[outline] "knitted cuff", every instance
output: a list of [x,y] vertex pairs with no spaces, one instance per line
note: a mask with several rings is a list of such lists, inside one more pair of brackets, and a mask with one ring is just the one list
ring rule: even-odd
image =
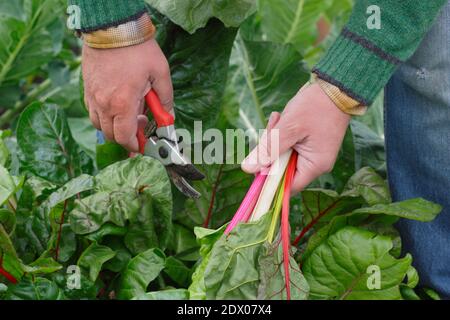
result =
[[344,30],[322,60],[313,69],[313,73],[317,74],[320,78],[337,87],[347,95],[353,99],[358,101],[361,105],[367,106],[371,105],[379,93],[388,81],[401,61],[378,48],[367,40],[346,29]]
[[156,29],[147,13],[143,15],[134,21],[130,21],[120,25],[103,30],[99,30],[88,33],[83,33],[82,36],[84,43],[90,47],[95,48],[103,49],[116,48],[130,46],[142,43],[148,40],[154,36]]

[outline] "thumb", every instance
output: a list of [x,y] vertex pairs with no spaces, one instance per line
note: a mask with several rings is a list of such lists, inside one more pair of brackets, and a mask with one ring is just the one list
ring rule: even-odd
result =
[[268,126],[262,136],[258,145],[243,162],[241,166],[244,171],[248,173],[256,173],[269,166],[283,153],[287,151],[292,145],[288,141],[285,130],[282,130],[285,121],[284,118],[286,117],[278,113],[274,112],[270,117]]

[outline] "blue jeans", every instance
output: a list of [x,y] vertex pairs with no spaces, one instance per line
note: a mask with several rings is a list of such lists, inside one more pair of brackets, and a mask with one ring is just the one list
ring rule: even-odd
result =
[[425,223],[403,220],[397,224],[402,238],[404,252],[410,252],[413,256],[413,265],[418,269],[422,286],[433,288],[444,298],[450,298],[450,1],[444,9],[435,25],[424,40],[419,49],[409,61],[400,67],[387,86],[386,91],[385,116],[387,161],[389,184],[395,201],[419,197],[441,204],[444,208],[442,212],[433,222]]

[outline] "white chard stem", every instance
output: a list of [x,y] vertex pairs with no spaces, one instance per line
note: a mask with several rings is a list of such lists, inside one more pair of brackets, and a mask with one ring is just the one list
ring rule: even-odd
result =
[[269,174],[266,180],[254,210],[250,219],[250,221],[256,221],[266,214],[270,209],[279,185],[283,177],[293,150],[289,150],[289,151],[280,156],[272,165],[270,169]]

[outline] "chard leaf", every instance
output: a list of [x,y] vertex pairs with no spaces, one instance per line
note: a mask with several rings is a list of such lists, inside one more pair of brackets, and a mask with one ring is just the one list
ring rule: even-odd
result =
[[198,250],[198,245],[193,231],[179,224],[174,224],[171,238],[168,247],[168,249],[174,253],[177,258],[183,261],[197,261],[199,257]]
[[42,203],[41,207],[44,211],[47,216],[52,217],[52,212],[54,208],[60,205],[69,199],[86,191],[91,190],[94,186],[94,181],[92,176],[82,174],[78,177],[71,180],[64,185],[56,191],[52,193],[46,201]]
[[36,102],[28,106],[20,116],[17,127],[17,138],[21,156],[20,159],[21,167],[21,171],[30,173],[56,184],[61,185],[78,176],[84,172],[91,172],[93,167],[91,159],[80,149],[72,137],[64,114],[61,109],[54,105]]
[[16,223],[16,217],[14,213],[9,210],[5,209],[0,209],[0,225],[2,225],[7,233],[10,234],[14,231]]
[[[378,235],[368,231],[352,227],[345,227],[332,235],[313,252],[305,261],[302,269],[310,287],[311,299],[359,299],[368,300],[401,299],[400,286],[410,269],[412,258],[408,255],[402,259],[396,259],[389,253],[393,246],[391,238]],[[380,288],[368,286],[372,280],[369,267],[379,268]]]
[[164,273],[166,273],[175,283],[181,287],[188,287],[190,282],[191,271],[184,263],[177,259],[173,257],[167,257],[165,264]]
[[[135,255],[155,247],[159,247],[158,234],[155,227],[155,221],[157,220],[155,216],[155,211],[153,208],[153,201],[150,197],[147,201],[140,201],[142,202],[141,206],[136,215],[137,216],[130,217],[130,224],[127,229],[127,233],[125,235],[124,242],[128,249]],[[168,231],[158,230],[167,234]]]
[[107,192],[99,192],[80,200],[76,200],[75,207],[70,213],[70,223],[73,230],[76,234],[87,234],[99,230],[102,225],[106,223],[111,222],[120,227],[124,227],[128,219],[133,216],[136,216],[140,208],[140,203],[138,194],[133,190],[128,189],[124,186],[123,191]]
[[[261,255],[259,260],[260,278],[260,285],[258,289],[258,299],[263,300],[287,300],[285,279],[284,270],[281,266],[283,263],[283,254],[282,247],[279,243],[271,244],[265,243],[265,254]],[[290,270],[291,292],[291,300],[306,300],[309,292],[309,286],[298,265],[294,258],[290,256]]]
[[[146,157],[138,156],[115,164],[108,167],[99,173],[95,178],[97,194],[104,192],[111,193],[128,191],[122,194],[130,203],[124,202],[116,208],[123,214],[122,218],[131,222],[130,234],[126,243],[130,245],[135,252],[141,252],[154,246],[162,248],[166,247],[171,233],[172,225],[172,208],[173,204],[172,199],[171,184],[164,167],[159,161]],[[117,223],[118,219],[109,220],[119,226],[124,226],[122,222]],[[137,240],[137,235],[141,244],[132,244],[132,241]],[[91,232],[99,229],[88,228]],[[152,234],[147,233],[154,229]],[[117,200],[112,199],[115,204]],[[121,214],[117,212],[116,216]],[[108,221],[103,220],[103,223]]]
[[63,266],[57,262],[52,258],[49,258],[41,257],[29,265],[27,265],[23,266],[24,271],[28,274],[48,274],[53,273],[63,268]]
[[206,26],[208,20],[214,17],[218,18],[224,23],[226,27],[237,27],[249,16],[256,10],[256,0],[228,0],[224,1],[218,0],[174,0],[169,2],[162,0],[146,0],[146,2],[163,14],[171,19],[175,23],[182,27],[188,32],[193,33],[198,29]]
[[188,290],[184,289],[169,289],[165,290],[152,292],[148,292],[144,294],[137,297],[136,300],[189,300],[189,294]]
[[214,245],[220,238],[222,236],[226,226],[224,226],[216,230],[209,229],[197,227],[194,230],[195,234],[200,245],[200,251],[201,257],[200,264],[197,264],[196,268],[192,276],[192,282],[188,289],[189,291],[190,299],[195,300],[206,300],[205,273],[208,266],[211,255],[211,252]]
[[[22,0],[11,2],[2,2],[0,9],[1,13],[0,18],[0,86],[17,82],[18,80],[27,76],[52,59],[56,53],[53,44],[53,38],[49,28],[53,23],[58,22],[59,16],[62,12],[63,6],[60,5],[60,0],[50,0],[46,1],[32,0]],[[62,29],[62,23],[57,26]]]
[[132,258],[132,254],[127,248],[120,237],[108,237],[107,245],[115,252],[115,256],[104,264],[104,269],[106,269],[115,272],[121,272],[127,266],[129,262]]
[[124,236],[127,232],[128,229],[125,227],[120,227],[115,225],[111,223],[106,223],[98,230],[94,232],[87,235],[86,234],[86,238],[92,241],[100,242],[105,236]]
[[61,300],[64,298],[63,293],[59,288],[56,283],[50,280],[44,278],[38,277],[26,277],[17,284],[9,286],[4,299],[11,300]]
[[268,229],[271,221],[272,215],[266,214],[259,221],[250,223],[239,224],[228,236],[224,235],[214,244],[205,273],[204,279],[207,299],[247,299],[251,300],[257,298],[260,281],[259,266],[259,258],[264,252],[264,245],[267,240]]
[[102,268],[103,264],[107,261],[111,259],[115,256],[115,252],[110,248],[106,246],[100,245],[94,242],[83,252],[78,260],[78,266],[86,268],[89,272],[89,279],[93,282],[95,282]]
[[359,196],[363,197],[366,203],[371,206],[378,204],[386,204],[391,203],[392,200],[390,194],[386,181],[380,176],[372,168],[364,167],[354,174],[347,183],[341,196]]
[[141,295],[146,293],[147,285],[157,277],[164,268],[165,262],[165,255],[160,249],[151,249],[142,253],[131,259],[127,266],[122,273],[120,284],[120,288],[118,292],[118,299],[130,299],[141,296]]
[[6,166],[10,158],[10,153],[4,141],[5,136],[7,136],[7,134],[1,130],[0,131],[0,166]]
[[370,207],[366,207],[358,209],[353,212],[355,214],[367,214],[376,215],[380,214],[396,216],[398,217],[425,222],[429,222],[436,218],[436,216],[442,211],[442,206],[420,198],[417,198],[389,204],[380,204]]
[[[260,28],[256,34],[258,38],[277,43],[294,45],[297,50],[304,53],[314,45],[317,41],[318,35],[316,24],[322,14],[331,4],[333,0],[287,0],[280,2],[268,0],[260,0],[258,3],[258,11],[251,21],[245,23],[244,28],[248,28],[247,24],[258,24],[257,28]],[[254,33],[251,37],[255,37]],[[255,31],[253,26],[253,32]]]
[[15,193],[17,188],[16,183],[14,179],[4,167],[0,165],[0,207]]
[[[178,127],[188,129],[193,133],[194,121],[202,121],[203,128],[212,128],[215,124],[219,115],[223,93],[223,89],[226,83],[230,56],[237,29],[227,29],[217,20],[210,22],[206,28],[202,29],[191,35],[171,25],[165,26],[169,36],[161,45],[168,58],[172,74]],[[177,37],[169,37],[174,33]]]

